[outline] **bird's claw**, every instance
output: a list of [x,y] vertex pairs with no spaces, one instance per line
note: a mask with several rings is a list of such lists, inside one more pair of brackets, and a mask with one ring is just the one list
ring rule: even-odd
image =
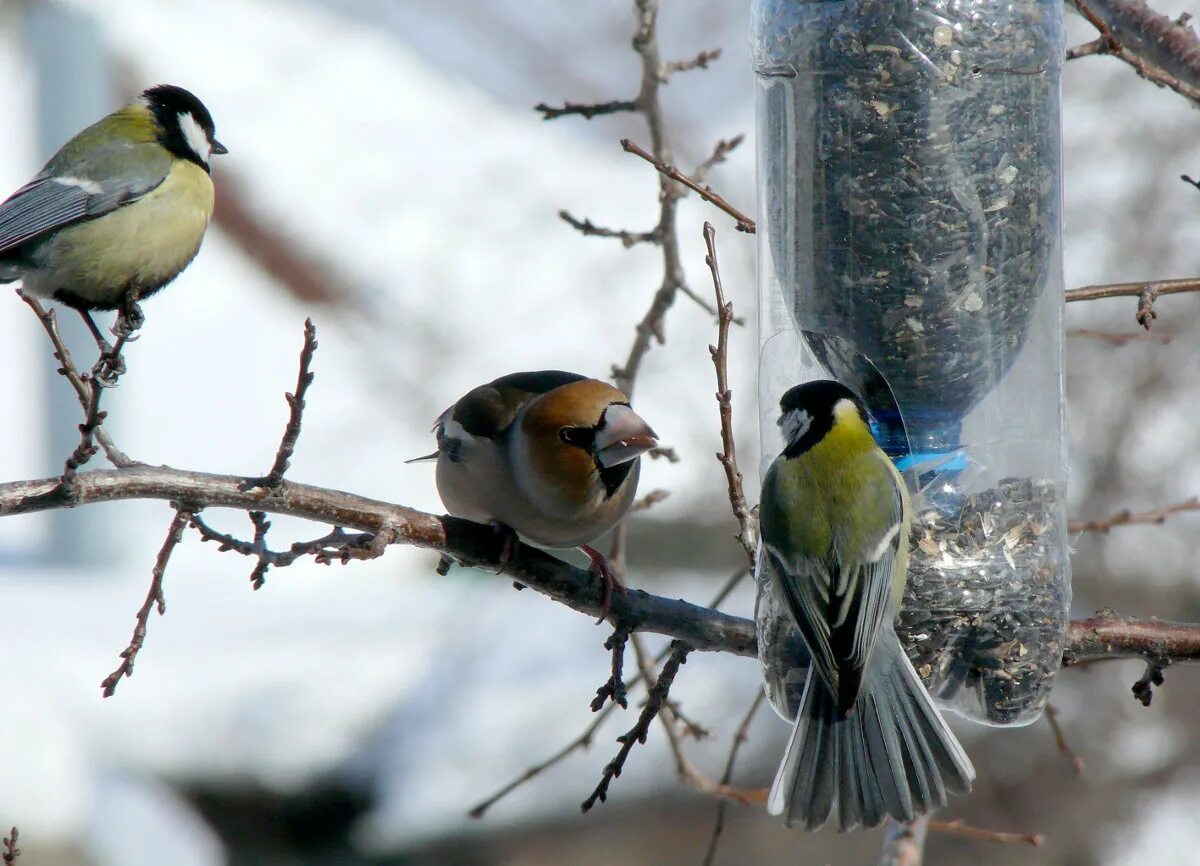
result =
[[122,307],[111,330],[114,336],[125,342],[132,342],[139,338],[134,333],[143,326],[145,318],[138,302],[131,301],[126,306]]
[[126,367],[123,356],[109,347],[102,350],[98,360],[92,369],[92,377],[98,386],[105,388],[115,387],[120,376],[126,372]]
[[499,541],[500,549],[496,559],[497,563],[496,574],[500,574],[515,555],[519,541],[516,531],[509,526],[498,521],[490,521],[493,532]]
[[610,616],[612,600],[614,592],[626,593],[626,589],[610,566],[606,557],[590,545],[581,545],[579,549],[590,558],[589,572],[597,575],[602,580],[602,596],[600,614],[597,624],[603,623]]

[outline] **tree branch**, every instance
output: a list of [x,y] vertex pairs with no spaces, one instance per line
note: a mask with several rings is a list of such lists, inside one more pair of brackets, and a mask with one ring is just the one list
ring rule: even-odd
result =
[[1140,0],[1070,0],[1073,6],[1098,29],[1101,37],[1084,50],[1074,48],[1067,59],[1095,54],[1112,54],[1131,66],[1142,77],[1160,86],[1167,87],[1195,102],[1200,101],[1200,40],[1188,23],[1188,15],[1174,20],[1158,13]]
[[289,407],[289,418],[272,467],[266,476],[253,480],[253,486],[277,490],[288,467],[300,434],[307,390],[315,377],[310,368],[317,347],[316,330],[311,318],[307,318],[304,327],[304,341],[300,357],[298,377],[295,392],[285,394],[285,399]]
[[16,847],[18,839],[18,827],[12,826],[9,836],[3,839],[0,853],[4,866],[15,866],[17,860],[21,853],[20,849]]
[[621,139],[621,145],[625,151],[636,155],[648,162],[664,177],[681,184],[694,191],[704,200],[719,208],[734,219],[737,230],[752,234],[757,230],[755,222],[733,206],[709,187],[698,182],[686,175],[676,167],[668,163],[664,158],[648,152],[629,139]]
[[136,614],[136,624],[130,643],[120,654],[122,660],[119,666],[101,682],[103,698],[112,697],[122,677],[132,677],[136,658],[146,639],[149,618],[152,608],[156,607],[160,616],[165,614],[165,600],[162,585],[166,567],[171,556],[179,542],[191,516],[189,510],[181,506],[176,506],[175,512],[152,571],[151,583],[145,601]]
[[1191,511],[1200,511],[1200,498],[1192,497],[1187,500],[1144,512],[1132,512],[1126,509],[1106,518],[1088,521],[1082,520],[1071,521],[1068,526],[1069,532],[1096,532],[1106,534],[1111,529],[1118,526],[1144,524],[1161,524],[1172,514]]
[[726,475],[728,496],[733,514],[739,525],[738,541],[746,555],[751,569],[755,568],[756,550],[755,529],[743,491],[742,476],[737,464],[732,417],[732,393],[728,386],[727,360],[729,327],[733,319],[733,305],[725,301],[715,248],[715,229],[710,223],[704,222],[703,233],[707,249],[706,263],[711,271],[718,314],[718,340],[716,346],[708,346],[715,370],[717,383],[716,399],[719,407],[721,436],[723,451],[715,454]]
[[[467,563],[496,569],[500,565],[493,531],[490,527],[329,489],[284,480],[276,495],[260,488],[243,490],[246,478],[180,470],[164,466],[135,466],[121,469],[84,471],[77,475],[75,505],[138,499],[174,501],[189,509],[220,507],[287,515],[376,534],[389,530],[395,535],[391,541],[445,553]],[[757,651],[754,622],[681,600],[664,598],[633,588],[613,597],[609,622],[633,632],[653,632],[684,640],[697,650],[755,656]],[[1094,617],[1070,624],[1064,650],[1064,664],[1070,665],[1115,658],[1135,658],[1180,661],[1200,661],[1200,624],[1139,619],[1105,611]],[[602,589],[590,574],[529,545],[519,544],[502,573],[594,619],[600,613]],[[0,517],[67,507],[72,504],[53,496],[59,478],[0,483]]]
[[[119,449],[102,426],[103,414],[99,412],[99,402],[102,391],[92,376],[81,374],[75,365],[62,337],[54,311],[44,309],[35,297],[18,290],[17,294],[31,309],[38,318],[52,343],[55,358],[60,364],[58,371],[71,385],[85,414],[80,448],[94,440],[98,443],[111,463],[119,467],[137,464]],[[74,469],[69,469],[68,474],[72,473]]]

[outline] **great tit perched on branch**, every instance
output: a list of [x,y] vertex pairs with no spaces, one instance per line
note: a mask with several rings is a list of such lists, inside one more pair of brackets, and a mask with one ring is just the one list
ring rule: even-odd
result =
[[20,280],[28,293],[60,301],[81,313],[103,353],[109,348],[89,314],[93,310],[121,310],[120,328],[136,329],[142,321],[137,302],[156,292],[181,273],[198,252],[214,208],[214,190],[210,175],[210,157],[228,151],[215,137],[214,121],[206,107],[189,91],[169,84],[147,88],[140,97],[85,129],[61,147],[36,177],[0,204],[0,283]]
[[553,548],[579,548],[589,556],[605,583],[605,610],[616,582],[604,557],[588,544],[614,527],[633,505],[639,477],[639,457],[657,444],[655,432],[630,408],[627,396],[609,384],[573,373],[551,370],[510,374],[471,390],[440,416],[436,424],[437,451],[420,460],[437,458],[436,481],[443,503],[452,515],[474,521],[507,527],[536,544]]
[[875,826],[888,817],[904,822],[943,806],[948,793],[967,794],[975,775],[971,762],[941,716],[905,654],[894,628],[906,578],[911,510],[907,488],[898,471],[873,438],[863,402],[847,388],[833,381],[816,381],[791,388],[782,396],[779,423],[787,446],[768,471],[762,488],[760,560],[810,650],[812,662],[792,735],[769,796],[768,811],[810,830],[820,827],[836,809],[839,830]]

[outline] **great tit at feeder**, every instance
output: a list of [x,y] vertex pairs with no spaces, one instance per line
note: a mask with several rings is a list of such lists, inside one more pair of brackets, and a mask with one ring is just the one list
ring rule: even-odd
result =
[[605,558],[589,544],[614,527],[627,514],[635,499],[639,475],[639,457],[657,444],[655,432],[630,408],[627,396],[605,382],[560,370],[514,373],[473,389],[440,415],[435,425],[438,450],[423,460],[437,458],[436,481],[440,497],[450,514],[473,521],[507,527],[536,544],[553,548],[578,548],[587,554],[605,582],[605,609],[615,584]]
[[138,328],[142,318],[136,303],[156,292],[181,273],[198,252],[214,208],[214,190],[210,175],[210,157],[228,151],[215,137],[213,118],[198,98],[184,88],[162,84],[145,90],[140,97],[83,130],[59,149],[37,176],[0,204],[0,282],[20,281],[31,295],[54,299],[79,311],[103,351],[107,345],[89,314],[95,310],[120,310],[126,328]]
[[768,810],[806,829],[817,829],[835,812],[839,830],[876,826],[889,816],[902,823],[945,805],[947,793],[967,794],[975,775],[971,762],[933,704],[904,651],[893,627],[905,586],[911,514],[909,496],[903,479],[873,438],[863,402],[847,388],[830,380],[794,386],[781,397],[779,425],[787,445],[768,471],[762,488],[760,563],[800,631],[812,658],[795,726],[769,796]]

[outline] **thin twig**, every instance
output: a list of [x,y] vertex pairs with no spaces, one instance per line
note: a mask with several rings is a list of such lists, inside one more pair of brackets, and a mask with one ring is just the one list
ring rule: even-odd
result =
[[[654,342],[665,344],[665,315],[674,303],[676,294],[686,283],[680,252],[676,220],[678,196],[675,185],[659,176],[659,219],[656,228],[663,257],[663,278],[646,312],[636,327],[634,340],[623,366],[614,368],[614,376],[618,388],[632,398],[636,379],[642,360]],[[659,94],[663,81],[661,73],[663,67],[657,36],[658,0],[635,0],[637,24],[632,44],[641,61],[641,80],[635,108],[645,120],[655,156],[666,162],[674,158],[662,111]]]
[[286,393],[285,398],[289,408],[289,418],[272,467],[267,475],[253,481],[253,486],[266,488],[276,492],[282,483],[284,475],[289,466],[301,429],[306,393],[314,378],[310,368],[318,343],[316,339],[316,330],[311,318],[306,318],[304,328],[304,341],[300,356],[299,369],[295,393]]
[[753,234],[756,230],[755,222],[740,211],[706,185],[701,184],[686,175],[677,168],[643,149],[629,139],[621,139],[622,149],[638,156],[651,164],[660,174],[677,182],[694,191],[704,200],[719,208],[734,219],[737,230]]
[[494,805],[517,788],[556,765],[575,752],[584,749],[589,748],[598,729],[616,709],[618,705],[610,703],[599,713],[594,718],[581,734],[558,751],[541,762],[531,766],[519,776],[473,807],[468,813],[471,818],[480,819]]
[[616,100],[604,103],[577,103],[565,102],[562,107],[551,106],[545,103],[538,104],[533,108],[541,114],[543,120],[553,120],[566,116],[579,116],[588,121],[598,116],[622,112],[630,112],[638,110],[637,102],[626,100]]
[[1102,38],[1097,39],[1068,49],[1066,53],[1066,59],[1068,61],[1098,54],[1107,53],[1108,49],[1106,41]]
[[20,849],[16,847],[18,839],[18,828],[14,825],[10,831],[10,835],[3,839],[2,846],[2,851],[0,851],[0,859],[2,859],[4,866],[14,866],[21,853]]
[[[58,371],[70,383],[85,414],[85,426],[98,410],[100,389],[91,377],[80,373],[74,363],[62,337],[53,310],[47,311],[34,296],[18,290],[17,294],[33,311],[41,323],[54,348],[54,357],[61,363]],[[118,468],[138,465],[137,461],[130,458],[117,447],[105,429],[98,422],[92,425],[91,435],[104,451],[110,463]]]
[[1105,518],[1090,521],[1080,520],[1071,521],[1068,525],[1069,532],[1091,532],[1106,533],[1116,527],[1130,525],[1163,524],[1169,515],[1185,512],[1200,511],[1200,497],[1192,497],[1186,500],[1144,512],[1133,512],[1127,509]]
[[722,139],[718,141],[709,157],[699,164],[692,174],[692,179],[698,183],[703,183],[711,169],[716,165],[724,162],[729,154],[739,146],[744,140],[744,134],[739,134],[730,139]]
[[691,647],[684,642],[673,641],[670,655],[653,687],[634,727],[616,739],[622,745],[617,754],[604,769],[601,780],[595,789],[581,805],[581,810],[586,813],[598,802],[606,802],[610,781],[619,776],[634,745],[638,743],[644,744],[651,724],[664,705],[680,665],[684,664]]
[[750,567],[754,569],[756,554],[755,530],[743,490],[742,475],[737,464],[732,418],[731,393],[729,388],[727,367],[729,326],[733,318],[733,305],[725,300],[715,248],[715,229],[710,223],[704,222],[703,233],[707,249],[706,263],[711,272],[718,313],[718,340],[716,346],[708,346],[715,370],[717,383],[716,397],[719,408],[721,438],[723,450],[715,455],[721,464],[727,480],[727,492],[732,511],[739,527],[737,538],[747,557]]
[[632,232],[625,230],[616,230],[597,226],[588,219],[579,220],[563,208],[558,213],[559,218],[586,236],[609,238],[619,239],[625,247],[629,248],[639,243],[660,243],[661,234],[658,228],[645,232]]
[[911,822],[905,823],[889,820],[886,829],[884,846],[880,862],[881,866],[922,866],[924,855],[924,846],[930,822],[928,815],[923,815]]
[[347,533],[342,527],[336,527],[325,535],[312,540],[293,543],[287,551],[273,551],[267,545],[265,536],[269,523],[264,528],[265,514],[251,510],[250,514],[255,526],[255,538],[251,542],[213,529],[196,513],[190,518],[191,526],[198,531],[203,541],[217,543],[222,552],[231,551],[240,555],[256,558],[257,562],[251,576],[251,582],[255,589],[260,588],[268,567],[286,568],[303,557],[312,556],[317,563],[326,565],[336,562],[345,564],[355,557],[351,551],[368,551],[377,536],[373,533]]
[[625,646],[629,635],[628,630],[618,626],[606,641],[604,645],[611,653],[612,657],[610,678],[597,690],[596,696],[591,703],[592,712],[599,712],[605,705],[610,697],[615,704],[627,709],[626,688],[622,673]]
[[1052,704],[1046,705],[1045,715],[1054,735],[1058,751],[1069,761],[1076,775],[1083,775],[1085,768],[1084,761],[1071,747],[1066,738],[1058,718],[1060,711]]
[[1019,833],[995,831],[975,827],[967,824],[959,818],[951,821],[928,821],[928,831],[946,834],[962,836],[979,840],[1005,844],[1025,844],[1034,847],[1040,847],[1046,843],[1043,835],[1039,833],[1023,834]]
[[[608,703],[596,716],[582,733],[546,759],[532,766],[492,795],[471,809],[470,816],[479,819],[493,805],[509,793],[556,765],[574,752],[589,747],[598,728],[616,710],[617,704]],[[748,569],[741,569],[728,579],[709,604],[709,608],[717,608],[748,574]],[[641,671],[625,685],[627,690],[643,685],[646,681]],[[671,652],[669,645],[655,657],[654,664],[661,664]]]
[[630,513],[648,510],[657,504],[667,499],[670,495],[669,491],[661,489],[654,489],[649,492],[635,501],[630,509]]
[[664,64],[660,73],[660,79],[665,82],[672,74],[697,69],[707,69],[709,64],[718,59],[722,53],[721,48],[702,50],[694,57],[684,61],[672,61]]
[[[742,745],[747,740],[749,727],[753,719],[762,705],[765,697],[765,691],[759,688],[753,701],[734,734],[720,782],[724,786],[730,786],[732,779],[732,775],[738,753]],[[708,848],[702,866],[713,866],[719,839],[723,831],[729,802],[728,798],[721,798],[717,805],[716,815]]]
[[182,506],[176,504],[174,515],[152,571],[151,582],[145,601],[135,616],[136,625],[129,645],[120,653],[121,663],[101,684],[103,698],[112,697],[122,677],[132,677],[136,658],[145,641],[151,609],[156,607],[160,616],[165,614],[165,598],[162,586],[165,569],[174,550],[181,539],[192,513]]

